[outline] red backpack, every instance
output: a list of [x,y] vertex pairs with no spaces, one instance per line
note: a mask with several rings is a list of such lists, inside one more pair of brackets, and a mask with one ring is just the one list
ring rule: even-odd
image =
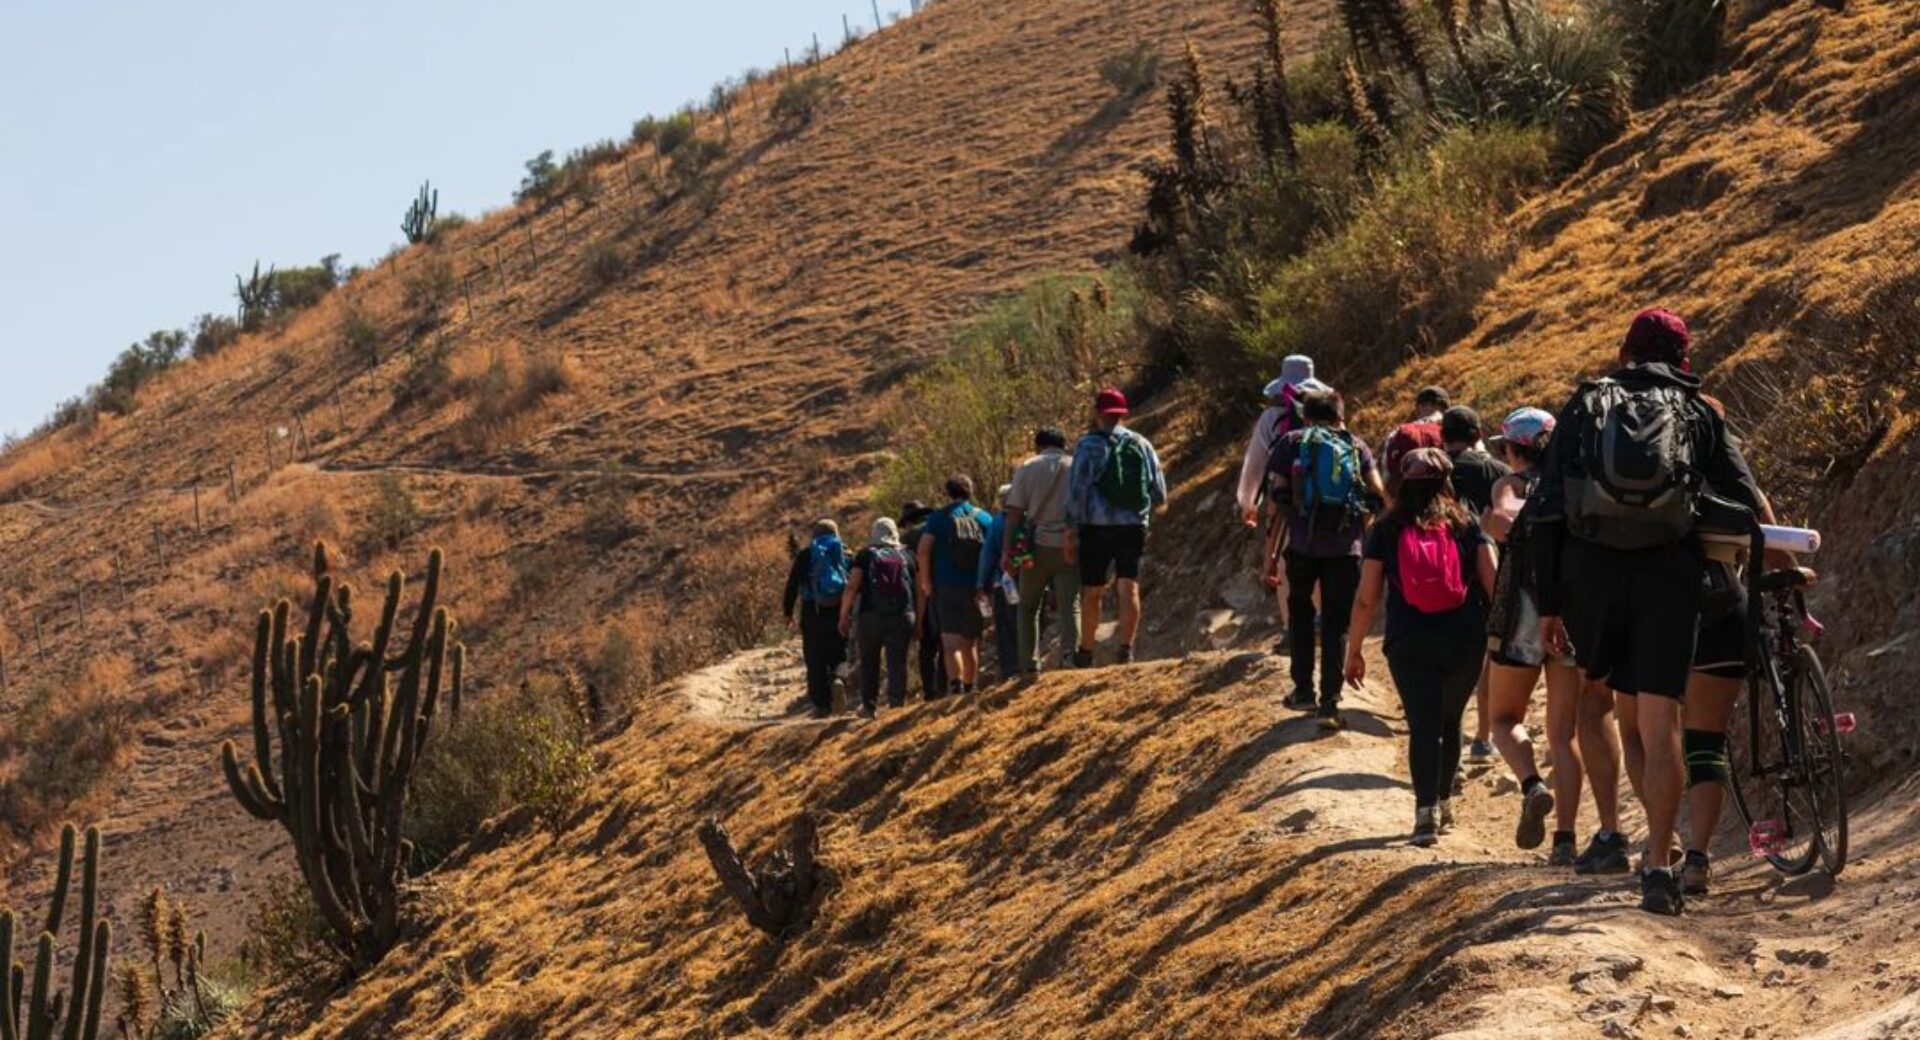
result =
[[1444,450],[1444,442],[1439,424],[1427,422],[1413,422],[1400,425],[1388,437],[1383,448],[1382,459],[1384,480],[1390,490],[1397,489],[1400,482],[1400,466],[1405,456],[1416,449],[1430,447]]
[[1445,524],[1430,527],[1412,522],[1400,532],[1397,550],[1397,569],[1402,600],[1423,614],[1439,614],[1459,609],[1467,602],[1468,590],[1458,540],[1452,528]]

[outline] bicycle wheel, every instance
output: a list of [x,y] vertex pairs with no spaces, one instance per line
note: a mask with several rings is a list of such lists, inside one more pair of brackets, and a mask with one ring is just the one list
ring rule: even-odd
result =
[[1763,855],[1775,869],[1794,877],[1810,871],[1819,855],[1819,830],[1814,818],[1807,810],[1807,800],[1794,796],[1801,757],[1799,733],[1787,725],[1786,688],[1772,655],[1765,656],[1760,671],[1751,678],[1736,709],[1729,735],[1730,789],[1737,809],[1748,826],[1748,837],[1756,852]]
[[1788,689],[1797,705],[1800,727],[1800,782],[1792,790],[1792,797],[1802,805],[1801,812],[1815,820],[1821,862],[1829,874],[1837,876],[1845,865],[1848,849],[1848,824],[1844,780],[1844,761],[1828,684],[1818,656],[1811,647],[1799,647]]

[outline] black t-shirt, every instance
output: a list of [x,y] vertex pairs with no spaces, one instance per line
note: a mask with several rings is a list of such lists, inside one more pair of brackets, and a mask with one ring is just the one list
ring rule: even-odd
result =
[[[881,609],[881,605],[876,601],[873,571],[877,550],[875,546],[868,546],[856,554],[850,569],[859,571],[862,576],[861,587],[857,597],[857,611],[862,615]],[[914,598],[916,594],[916,563],[913,553],[902,547],[890,547],[889,551],[897,553],[901,559],[906,593],[904,610],[895,609],[891,612],[911,618],[914,613]]]
[[1404,635],[1439,635],[1479,642],[1483,641],[1488,601],[1477,577],[1477,556],[1480,545],[1491,543],[1476,520],[1470,518],[1455,536],[1468,596],[1462,608],[1438,614],[1426,614],[1406,602],[1401,593],[1398,569],[1399,543],[1404,525],[1390,514],[1373,525],[1366,538],[1364,559],[1381,561],[1386,572],[1387,588],[1385,641],[1389,645]]
[[1456,495],[1462,504],[1475,519],[1482,516],[1491,504],[1493,486],[1501,479],[1512,474],[1510,467],[1475,448],[1468,448],[1451,455],[1454,466],[1452,480]]

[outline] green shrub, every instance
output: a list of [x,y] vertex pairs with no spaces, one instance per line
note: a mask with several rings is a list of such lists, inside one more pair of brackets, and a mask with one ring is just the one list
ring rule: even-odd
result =
[[323,258],[318,264],[276,271],[274,282],[274,292],[269,308],[270,318],[285,318],[315,305],[336,287],[340,280],[339,257],[336,253]]
[[403,478],[398,473],[384,472],[374,477],[374,499],[369,512],[368,533],[378,544],[396,550],[420,525],[421,515],[418,505]]
[[190,353],[195,359],[202,359],[216,355],[237,341],[241,333],[239,323],[235,320],[222,315],[202,314],[193,323]]
[[524,164],[525,174],[514,196],[516,203],[531,201],[537,205],[544,205],[553,195],[560,179],[560,167],[555,163],[553,150],[549,149],[543,151]]
[[188,344],[187,333],[178,329],[154,331],[142,342],[131,345],[116,357],[103,381],[89,391],[89,404],[92,409],[124,415],[131,414],[137,405],[137,395],[145,385],[180,361],[185,354]]
[[412,352],[412,359],[394,386],[394,407],[433,403],[443,400],[451,391],[452,374],[451,365],[452,343],[444,338],[439,338],[429,343],[417,345]]
[[378,326],[368,314],[357,305],[350,304],[342,310],[338,334],[342,349],[355,363],[363,364],[370,370],[377,368],[381,360],[381,334]]
[[1163,56],[1159,46],[1149,41],[1140,41],[1128,49],[1109,56],[1100,63],[1099,71],[1102,78],[1121,98],[1130,99],[1140,97],[1157,88],[1161,80]]
[[644,680],[647,663],[643,658],[641,645],[630,630],[621,624],[610,624],[604,631],[591,659],[590,669],[594,681],[601,692],[602,703],[610,705],[623,705]]
[[591,240],[585,251],[585,267],[590,280],[596,287],[605,287],[616,283],[625,275],[628,265],[628,258],[618,242],[611,237],[601,236]]
[[275,982],[295,982],[336,973],[346,966],[334,942],[332,932],[306,885],[295,874],[270,877],[260,903],[255,907],[241,951],[242,962]]
[[693,194],[709,185],[714,168],[726,152],[723,142],[696,137],[685,142],[673,152],[670,169],[672,179],[682,193]]
[[771,118],[782,133],[796,133],[810,125],[816,117],[837,94],[840,88],[838,78],[830,74],[816,72],[792,79],[781,88],[771,106]]
[[1718,59],[1727,18],[1727,0],[1606,0],[1613,10],[1626,37],[1627,47],[1636,67],[1636,99],[1642,104],[1651,104],[1695,83],[1710,71]]
[[429,243],[437,243],[446,235],[467,225],[468,219],[459,213],[450,213],[443,216],[436,217],[429,226],[426,236],[425,241]]
[[695,135],[696,128],[693,114],[683,111],[664,118],[648,115],[634,124],[631,140],[638,145],[652,145],[660,156],[669,156]]
[[429,253],[401,277],[403,306],[412,314],[418,330],[430,329],[440,323],[458,288],[458,282],[451,263],[448,259],[435,253]]

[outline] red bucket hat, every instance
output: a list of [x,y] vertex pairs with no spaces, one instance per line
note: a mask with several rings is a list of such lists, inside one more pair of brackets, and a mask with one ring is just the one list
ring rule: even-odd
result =
[[1651,308],[1635,316],[1622,344],[1620,356],[1620,364],[1647,363],[1665,363],[1674,365],[1684,371],[1690,372],[1690,331],[1684,319],[1671,311],[1661,308]]

